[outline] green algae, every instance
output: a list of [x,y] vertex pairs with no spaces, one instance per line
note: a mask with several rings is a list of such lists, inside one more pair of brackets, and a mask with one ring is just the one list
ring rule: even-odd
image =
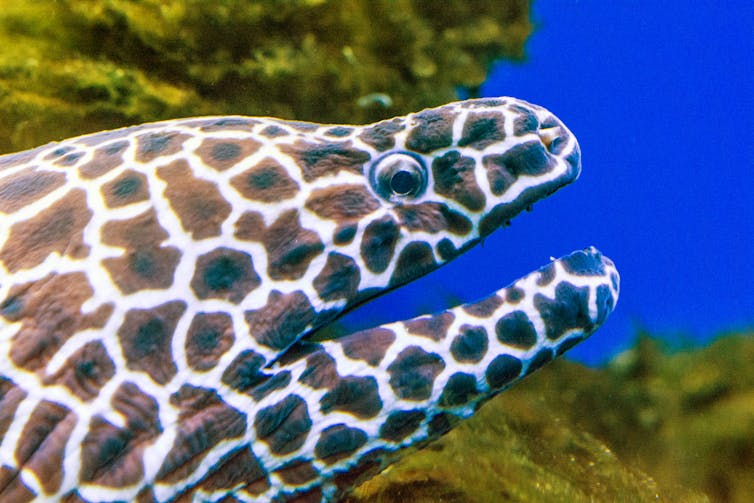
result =
[[526,0],[445,1],[415,0],[288,0],[203,2],[199,0],[0,0],[0,153],[29,148],[53,139],[159,119],[212,114],[267,115],[320,122],[365,123],[454,100],[457,87],[473,90],[483,82],[490,62],[501,57],[522,58],[524,41],[532,31]]
[[670,353],[662,350],[656,341],[642,335],[634,348],[613,359],[604,369],[590,369],[563,359],[552,363],[530,378],[487,403],[474,417],[425,449],[411,455],[357,489],[350,501],[438,501],[471,502],[504,501],[526,502],[595,501],[690,501],[749,502],[754,486],[754,338],[749,334],[724,337],[706,348]]

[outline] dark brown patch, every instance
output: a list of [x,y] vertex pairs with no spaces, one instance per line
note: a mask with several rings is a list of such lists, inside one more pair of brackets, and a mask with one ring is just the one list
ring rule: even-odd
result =
[[17,470],[4,466],[0,466],[0,495],[1,500],[16,503],[28,503],[35,500],[35,495],[28,487],[24,485]]
[[268,203],[290,199],[299,192],[299,186],[289,175],[285,168],[274,158],[269,157],[261,160],[258,164],[235,176],[230,181],[231,185],[244,197],[250,200]]
[[176,367],[173,359],[171,346],[173,334],[177,323],[186,308],[186,304],[181,301],[172,301],[150,309],[132,309],[127,312],[123,323],[117,333],[128,368],[145,372],[155,381],[160,384],[165,384],[176,374]]
[[258,150],[262,143],[250,138],[242,139],[226,138],[209,138],[202,141],[201,145],[195,150],[195,154],[201,159],[204,164],[220,171],[226,170],[233,166],[241,160],[249,156]]
[[259,343],[277,350],[285,349],[298,339],[306,328],[314,321],[315,314],[307,296],[298,291],[287,294],[282,294],[274,289],[269,295],[267,304],[260,309],[245,311],[245,317],[249,327],[249,333]]
[[228,454],[217,464],[217,468],[208,475],[200,485],[202,489],[211,492],[224,489],[231,489],[243,484],[245,490],[255,495],[265,492],[270,486],[266,471],[260,461],[254,454],[248,444]]
[[[551,299],[539,293],[534,295],[534,307],[539,313],[545,328],[545,332],[549,340],[561,339],[568,330],[579,329],[589,333],[594,330],[594,322],[589,314],[589,286],[578,287],[566,281],[562,281],[555,287],[555,298]],[[602,308],[598,302],[598,309]]]
[[268,444],[270,451],[274,454],[280,455],[292,453],[301,447],[305,441],[312,426],[312,422],[309,416],[306,402],[301,398],[295,395],[289,395],[281,401],[269,407],[265,407],[258,411],[254,420],[254,426],[258,439]]
[[[135,503],[157,503],[157,499],[154,493],[154,486],[144,486],[137,494],[135,498]],[[79,501],[72,501],[70,502],[66,501],[63,503],[88,503],[84,500]],[[195,488],[194,486],[191,490],[193,491]]]
[[506,301],[512,304],[518,304],[525,296],[525,292],[520,288],[514,286],[506,289],[505,293],[506,297]]
[[246,350],[239,353],[227,367],[222,376],[221,381],[228,386],[238,391],[245,392],[253,387],[263,383],[271,376],[262,372],[262,368],[266,362],[263,356],[251,350]]
[[475,246],[480,242],[480,238],[472,238],[462,243],[458,249],[449,238],[442,238],[437,245],[436,249],[442,261],[449,261],[461,254],[463,252]]
[[285,389],[290,384],[292,376],[290,371],[286,370],[271,374],[270,377],[260,384],[245,391],[253,397],[255,401],[260,402],[265,397],[277,390]]
[[104,244],[125,248],[124,254],[118,257],[104,259],[102,263],[121,292],[128,294],[144,289],[167,289],[173,282],[174,272],[181,255],[176,247],[163,247],[159,245],[169,236],[159,223],[153,208],[144,213],[129,220],[105,222],[101,230],[102,240]]
[[79,167],[79,172],[83,178],[91,179],[96,178],[105,174],[119,166],[125,164],[123,154],[130,142],[123,140],[98,147],[95,151],[90,161]]
[[242,215],[236,225],[235,236],[240,239],[264,243],[268,256],[268,267],[267,272],[269,277],[276,280],[293,280],[301,278],[305,273],[311,261],[322,252],[324,246],[316,232],[301,227],[298,209],[291,209],[281,214],[273,224],[265,228],[262,215],[255,212],[248,212]]
[[146,133],[135,137],[136,144],[135,161],[142,163],[146,163],[151,161],[158,157],[174,154],[180,151],[184,142],[191,137],[190,135],[169,131],[159,131]]
[[400,410],[391,413],[380,428],[379,432],[380,438],[395,442],[399,442],[416,431],[426,416],[422,410],[410,410],[406,411]]
[[143,451],[163,432],[159,421],[158,406],[155,400],[132,383],[126,382],[117,389],[111,401],[112,408],[121,413],[125,420],[125,427],[121,428],[113,425],[100,416],[93,417],[90,423],[88,432],[82,442],[81,449],[81,466],[79,477],[83,482],[99,484],[108,487],[125,487],[141,482],[144,476]]
[[433,340],[438,341],[442,340],[446,338],[448,329],[456,317],[451,312],[447,311],[439,314],[424,316],[413,320],[405,321],[404,324],[409,333],[416,335],[427,337]]
[[319,343],[303,340],[294,345],[284,352],[279,354],[276,360],[276,364],[282,368],[290,365],[296,362],[304,360],[310,355],[322,351],[322,347]]
[[63,469],[62,465],[64,450],[70,434],[77,422],[76,414],[69,409],[59,404],[48,401],[42,401],[34,409],[30,415],[19,437],[15,452],[15,456],[18,463],[33,472],[37,477],[44,491],[48,493],[55,493],[60,487],[63,475]]
[[185,343],[187,363],[192,368],[199,371],[205,371],[215,367],[224,353],[229,350],[235,339],[232,320],[228,314],[219,313],[199,313],[195,315],[188,330]]
[[390,376],[389,383],[395,394],[400,398],[405,400],[420,401],[427,400],[431,395],[435,379],[445,367],[445,363],[441,357],[434,353],[429,353],[417,346],[409,346],[398,354],[397,358],[386,368]]
[[526,313],[522,311],[514,311],[500,318],[495,325],[495,330],[498,340],[504,344],[517,348],[524,349],[532,349],[537,342],[537,331]]
[[178,422],[179,431],[171,449],[166,455],[163,463],[155,477],[156,482],[176,483],[189,477],[199,466],[208,451],[221,442],[244,435],[246,428],[246,416],[224,402],[215,391],[188,385],[184,385],[170,397],[170,402],[179,409]]
[[63,366],[54,374],[44,379],[44,385],[53,385],[57,384],[65,386],[75,395],[83,401],[89,401],[96,397],[101,389],[114,374],[115,368],[113,363],[101,341],[91,341],[83,346],[67,359]]
[[314,190],[305,203],[306,208],[323,218],[330,219],[340,223],[358,219],[373,212],[381,206],[379,202],[363,185],[338,185]]
[[360,429],[349,427],[343,424],[337,424],[328,427],[323,430],[315,446],[314,452],[316,456],[327,464],[331,465],[345,458],[349,457],[366,443],[367,439],[366,433]]
[[333,243],[337,245],[344,245],[348,244],[352,241],[355,236],[357,230],[357,226],[349,223],[345,225],[341,225],[336,228],[333,234]]
[[69,273],[58,275],[49,275],[39,280],[12,287],[7,296],[0,304],[0,316],[12,322],[22,322],[20,330],[13,336],[10,354],[11,361],[17,366],[33,371],[43,368],[62,345],[75,333],[87,329],[104,327],[112,312],[112,304],[100,305],[96,310],[88,314],[82,313],[82,305],[93,296],[93,291],[85,273]]
[[[27,395],[27,393],[8,379],[4,377],[0,377],[0,439],[4,438],[9,427],[14,418],[15,412],[19,404]],[[5,487],[0,482],[0,488]],[[2,496],[2,491],[0,491],[0,496]]]
[[0,254],[0,258],[11,273],[20,269],[33,267],[41,263],[51,254],[56,253],[78,259],[86,257],[90,248],[84,243],[83,234],[84,229],[92,217],[92,212],[87,205],[85,192],[81,189],[73,189],[52,205],[28,220],[15,223],[10,230],[10,234]]
[[350,135],[354,131],[354,127],[342,126],[334,126],[325,131],[324,135],[332,136],[340,138]]
[[470,220],[462,214],[451,209],[445,204],[433,202],[426,202],[414,205],[402,205],[394,208],[401,225],[412,231],[421,231],[430,233],[447,232],[462,236],[467,234],[471,231],[472,225]]
[[395,333],[391,330],[380,327],[376,327],[348,335],[348,336],[336,340],[342,344],[344,354],[350,358],[365,361],[371,366],[376,367],[382,360],[387,350],[396,339]]
[[307,366],[298,379],[298,381],[315,389],[331,389],[338,381],[339,377],[334,359],[330,355],[323,351],[319,351],[307,357]]
[[198,257],[195,268],[195,272],[190,285],[198,298],[203,299],[213,298],[224,299],[236,304],[240,303],[248,294],[260,284],[260,279],[253,267],[252,257],[246,253],[226,248],[219,248]]
[[400,285],[417,278],[431,271],[435,270],[438,266],[435,260],[431,245],[429,243],[421,241],[414,241],[406,245],[401,252],[396,262],[395,268],[390,280],[390,286]]
[[321,143],[314,143],[310,140],[299,140],[291,145],[282,145],[278,147],[281,152],[291,157],[301,170],[305,181],[310,182],[320,177],[335,175],[342,170],[358,174],[363,174],[363,165],[371,159],[368,153],[354,148],[351,142]]
[[313,285],[322,300],[327,301],[342,299],[348,300],[353,298],[357,292],[360,279],[360,271],[358,266],[352,258],[346,255],[340,254],[332,251],[328,256],[325,266],[313,280]]
[[449,109],[444,107],[442,108],[427,110],[414,115],[412,122],[413,126],[406,140],[406,146],[411,150],[423,153],[428,153],[438,149],[451,146],[452,140],[452,134],[453,124],[458,114]]
[[478,396],[480,391],[477,388],[477,381],[475,375],[458,372],[449,377],[438,402],[439,407],[455,407],[464,405]]
[[557,163],[547,152],[542,144],[538,141],[532,141],[515,146],[501,154],[485,156],[482,161],[483,165],[486,170],[491,191],[496,195],[500,195],[506,192],[522,175],[529,176],[540,176],[552,170]]
[[287,136],[291,133],[279,126],[275,125],[270,125],[261,130],[260,134],[269,138],[275,138],[283,136]]
[[324,250],[324,246],[316,232],[303,228],[300,223],[298,210],[294,209],[285,212],[265,231],[263,242],[268,255],[268,276],[275,280],[296,280],[301,278],[306,272],[311,261]]
[[149,199],[148,181],[145,175],[133,170],[125,171],[115,179],[103,185],[101,189],[106,205],[110,208],[115,208],[124,206]]
[[432,164],[432,169],[435,185],[435,192],[450,198],[456,201],[472,211],[479,211],[484,208],[486,199],[476,180],[476,163],[472,157],[462,157],[458,151],[453,150],[435,159]]
[[496,357],[487,368],[485,372],[485,377],[488,383],[493,390],[497,390],[508,385],[516,380],[521,372],[522,368],[522,362],[517,358],[507,354],[503,354]]
[[266,228],[264,218],[260,212],[248,211],[241,215],[236,223],[234,236],[240,240],[260,242],[264,239],[264,233]]
[[521,114],[514,119],[514,136],[521,136],[531,132],[535,132],[539,126],[539,121],[537,117],[532,111],[520,106],[513,105],[510,109]]
[[194,177],[192,170],[185,160],[177,160],[168,165],[157,168],[157,175],[168,183],[164,193],[172,208],[178,216],[185,231],[191,233],[193,239],[197,240],[220,235],[222,224],[231,212],[230,204],[223,198],[215,183]]
[[554,279],[556,275],[555,270],[554,262],[551,263],[543,267],[538,270],[539,276],[537,280],[537,286],[548,286]]
[[395,145],[395,134],[405,129],[404,119],[396,118],[389,120],[383,121],[363,129],[358,138],[365,143],[382,152],[391,148]]
[[481,112],[477,113],[470,113],[465,120],[461,138],[457,144],[462,147],[468,146],[477,150],[482,150],[494,143],[502,141],[505,137],[505,118],[503,114],[498,112]]
[[464,323],[459,329],[458,333],[453,340],[450,347],[451,355],[459,362],[467,363],[471,362],[475,363],[481,361],[488,349],[489,344],[487,330],[482,326],[472,326]]
[[42,159],[45,161],[51,162],[61,158],[66,155],[73,152],[77,148],[72,145],[61,145],[56,148],[49,151]]
[[60,167],[69,167],[74,165],[84,156],[84,152],[78,151],[71,151],[71,152],[53,161],[52,165],[53,164]]
[[383,404],[379,394],[377,380],[373,377],[364,377],[348,376],[340,379],[320,400],[320,406],[322,413],[327,414],[333,411],[337,411],[349,413],[361,419],[375,418],[382,408]]
[[42,171],[35,169],[29,169],[0,180],[0,212],[8,214],[13,212],[43,197],[64,184],[66,180],[66,176],[62,173]]
[[[277,366],[282,367],[288,366],[296,362],[304,360],[310,355],[322,350],[322,345],[318,343],[307,340],[301,340],[297,343],[290,347],[284,352],[278,353],[275,362]],[[319,312],[315,319],[315,323],[331,318],[327,315],[334,311],[331,309]],[[318,323],[316,326],[320,326]]]
[[497,195],[501,195],[507,191],[516,181],[518,177],[516,173],[512,171],[502,163],[498,161],[498,156],[489,155],[483,158],[483,165],[487,172],[487,176],[490,188],[493,194]]
[[400,236],[400,228],[390,216],[385,216],[379,219],[374,220],[368,224],[364,231],[360,248],[361,255],[367,268],[374,273],[382,273],[387,269],[394,254],[396,244]]
[[294,459],[274,471],[282,480],[285,483],[291,485],[301,485],[313,480],[319,475],[316,469],[310,461],[306,461],[302,459]]
[[493,294],[488,297],[480,301],[470,304],[463,305],[462,307],[465,312],[473,316],[480,318],[489,318],[503,302],[502,298],[496,294]]

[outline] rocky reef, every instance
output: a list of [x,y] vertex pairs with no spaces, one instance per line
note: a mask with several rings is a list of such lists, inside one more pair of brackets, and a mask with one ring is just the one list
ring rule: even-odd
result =
[[285,0],[204,2],[199,0],[22,0],[4,3],[0,18],[0,153],[25,149],[55,139],[159,119],[214,114],[264,115],[320,122],[364,123],[455,100],[458,87],[471,92],[484,81],[490,62],[501,57],[522,58],[524,41],[531,32],[528,0],[433,1],[429,0]]
[[616,357],[603,369],[591,369],[566,360],[555,361],[527,380],[490,401],[475,416],[432,445],[405,458],[379,476],[363,484],[351,498],[350,502],[481,502],[498,501],[525,502],[664,501],[745,503],[754,495],[754,353],[754,334],[739,334],[721,338],[707,348],[669,353],[661,350],[658,341],[642,335],[634,348]]

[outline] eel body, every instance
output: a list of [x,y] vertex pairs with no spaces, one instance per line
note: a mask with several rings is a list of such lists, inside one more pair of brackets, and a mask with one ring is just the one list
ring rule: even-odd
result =
[[604,321],[617,302],[619,278],[611,261],[592,248],[571,253],[477,302],[325,341],[311,337],[349,308],[429,272],[457,256],[534,203],[574,180],[580,172],[580,151],[574,135],[546,109],[512,98],[467,100],[366,126],[327,125],[235,116],[173,120],[87,135],[0,158],[0,501],[62,500],[67,501],[322,501],[338,500],[360,481],[382,470],[405,449],[437,438],[485,401],[592,334]]

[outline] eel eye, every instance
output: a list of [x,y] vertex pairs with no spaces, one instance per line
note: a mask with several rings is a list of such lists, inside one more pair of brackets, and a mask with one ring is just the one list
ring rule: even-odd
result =
[[380,159],[373,165],[370,178],[374,189],[383,197],[394,202],[415,198],[421,195],[427,187],[427,172],[420,160],[411,155],[404,153],[391,153]]

